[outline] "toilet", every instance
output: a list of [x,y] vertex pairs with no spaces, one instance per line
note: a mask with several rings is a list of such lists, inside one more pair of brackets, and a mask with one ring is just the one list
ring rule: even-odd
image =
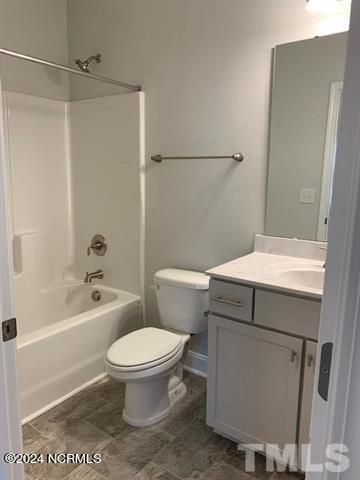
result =
[[107,372],[114,380],[126,383],[125,398],[125,404],[122,415],[124,420],[132,426],[143,427],[157,423],[166,417],[170,412],[174,404],[186,394],[186,387],[183,382],[182,367],[182,360],[186,352],[186,346],[192,334],[201,333],[207,329],[206,312],[208,308],[209,277],[199,272],[168,268],[156,272],[154,276],[154,284],[162,328],[147,327],[135,331],[117,340],[108,350],[105,363]]

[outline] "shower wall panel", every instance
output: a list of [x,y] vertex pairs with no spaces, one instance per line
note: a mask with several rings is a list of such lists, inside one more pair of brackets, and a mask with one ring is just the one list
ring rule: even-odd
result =
[[[83,278],[86,271],[93,271],[99,268],[104,270],[104,284],[132,293],[141,294],[142,263],[142,221],[141,162],[143,143],[142,113],[143,103],[143,93],[134,93],[70,102],[71,149],[73,181],[75,253],[75,270],[78,278]],[[87,255],[87,249],[95,233],[103,234],[108,243],[107,253],[103,256]]]
[[14,266],[15,272],[14,278],[16,302],[16,312],[18,317],[20,334],[32,331],[32,323],[39,311],[41,291],[52,286],[64,283],[70,268],[72,243],[70,220],[71,213],[67,123],[67,104],[64,102],[10,92],[4,92],[7,119],[6,126],[10,180],[12,200]]

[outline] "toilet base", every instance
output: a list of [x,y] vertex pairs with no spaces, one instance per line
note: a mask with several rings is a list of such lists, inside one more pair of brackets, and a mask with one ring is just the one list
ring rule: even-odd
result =
[[166,376],[150,383],[127,384],[126,391],[125,406],[123,410],[122,417],[127,424],[136,427],[146,427],[158,423],[169,415],[174,405],[185,396],[187,389],[183,382],[178,383],[175,388],[168,390],[169,378]]

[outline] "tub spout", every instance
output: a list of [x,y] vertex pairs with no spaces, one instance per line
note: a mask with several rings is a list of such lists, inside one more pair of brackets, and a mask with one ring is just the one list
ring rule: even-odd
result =
[[103,279],[104,277],[104,272],[100,269],[99,269],[94,272],[88,273],[90,272],[86,272],[86,274],[84,280],[85,283],[91,283],[93,279]]

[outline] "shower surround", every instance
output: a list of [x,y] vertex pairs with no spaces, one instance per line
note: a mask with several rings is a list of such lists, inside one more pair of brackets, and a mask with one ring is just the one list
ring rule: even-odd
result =
[[[66,398],[98,378],[103,372],[103,355],[110,344],[118,337],[143,325],[140,298],[142,294],[142,180],[143,122],[144,94],[139,92],[77,101],[65,101],[13,92],[9,89],[3,92],[3,102],[12,216],[15,302],[18,325],[18,361],[22,415],[25,421]],[[102,297],[99,304],[91,299],[92,286],[83,285],[85,272],[103,268],[105,276],[98,288]],[[108,241],[108,251],[104,257],[87,256],[87,248],[94,233],[102,233]]]

